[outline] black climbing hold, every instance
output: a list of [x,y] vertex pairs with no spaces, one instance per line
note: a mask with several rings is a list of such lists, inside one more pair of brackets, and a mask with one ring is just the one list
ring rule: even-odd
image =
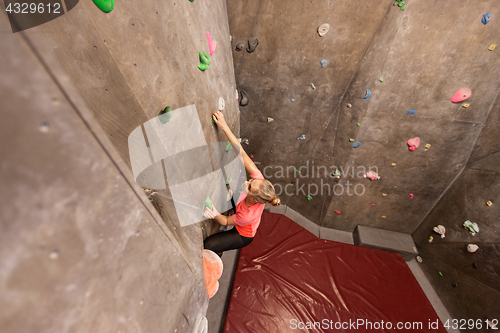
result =
[[452,287],[456,288],[458,285],[456,282],[453,282],[452,285]]
[[236,51],[240,51],[244,48],[244,44],[242,43],[238,43],[236,46]]
[[475,269],[479,269],[478,266],[479,265],[475,262],[474,261],[472,265]]
[[253,40],[255,41],[251,41],[249,40],[248,42],[249,48],[245,49],[248,51],[246,52],[252,53],[256,48],[258,44],[258,39]]
[[248,94],[243,90],[241,90],[239,91],[240,95],[239,102],[240,100],[240,106],[244,106],[248,105],[249,101]]

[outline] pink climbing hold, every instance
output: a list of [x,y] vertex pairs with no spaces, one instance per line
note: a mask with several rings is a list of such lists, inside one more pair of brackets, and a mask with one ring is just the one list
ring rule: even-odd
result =
[[236,90],[236,100],[240,99],[239,98],[239,94],[237,88]]
[[371,206],[375,206],[375,204],[371,204]]
[[253,155],[249,155],[251,156],[249,157],[253,159],[255,157]]
[[211,56],[213,55],[217,46],[217,42],[212,40],[211,34],[207,31],[207,36],[209,47],[209,52]]
[[341,214],[341,212],[337,210],[335,210],[336,215],[337,214]]
[[410,195],[409,193],[410,199],[412,199],[414,198],[414,195],[411,193]]
[[460,102],[468,99],[471,95],[471,89],[467,88],[464,88],[460,89],[455,93],[451,99],[451,102]]
[[376,180],[380,178],[378,174],[377,173],[373,171],[369,171],[365,176],[365,177],[370,179],[372,180]]
[[233,179],[232,184],[235,184],[235,181]]
[[243,175],[241,178],[242,179],[246,179]]
[[410,151],[414,151],[415,150],[419,147],[420,143],[420,138],[418,137],[414,137],[416,138],[409,139],[407,142]]

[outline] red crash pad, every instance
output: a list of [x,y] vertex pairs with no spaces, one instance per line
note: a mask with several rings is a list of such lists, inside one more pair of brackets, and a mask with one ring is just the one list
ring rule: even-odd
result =
[[[224,333],[277,332],[399,332],[446,332],[433,308],[400,254],[366,248],[319,239],[283,215],[264,212],[260,226],[253,242],[241,250],[224,328]],[[428,328],[430,324],[439,325],[437,329]]]

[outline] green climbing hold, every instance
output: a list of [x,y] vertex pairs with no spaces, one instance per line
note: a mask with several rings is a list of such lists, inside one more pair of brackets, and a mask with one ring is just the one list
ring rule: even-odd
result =
[[399,6],[401,10],[403,10],[404,12],[405,8],[405,0],[396,0],[396,2],[392,5],[397,6]]
[[108,13],[112,11],[114,7],[114,0],[93,0],[93,1],[97,7],[103,11],[103,12]]
[[362,125],[359,123],[357,123],[357,126],[360,127]]
[[297,169],[294,167],[293,166],[294,171],[299,173],[300,174],[302,173]]
[[312,89],[316,89],[316,88],[313,83],[311,83],[311,87]]
[[209,64],[202,63],[198,65],[198,68],[203,71],[207,70],[209,68]]
[[444,276],[443,275],[440,271],[438,272],[440,276]]
[[354,142],[354,139],[350,138],[352,139],[349,139],[350,142]]
[[211,197],[207,197],[207,198],[204,203],[204,207],[206,207],[210,209],[211,211],[212,209],[212,202],[210,198]]
[[226,147],[225,151],[228,152],[230,149],[231,151],[232,145],[229,141],[228,141],[226,145]]
[[382,77],[381,76],[379,80],[381,81],[379,82],[384,82],[384,78]]
[[173,113],[172,110],[173,109],[169,106],[166,107],[166,108],[159,112],[158,117],[158,118],[162,123],[166,123],[170,121]]
[[190,2],[194,2],[194,0],[189,0]]
[[232,178],[230,177],[226,180],[225,184],[228,185],[232,182]]
[[211,59],[209,55],[205,52],[203,52],[203,54],[208,61],[209,63],[211,60]]
[[309,200],[310,202],[313,198],[309,195],[307,197],[308,202]]
[[208,65],[210,61],[205,55],[203,52],[199,52],[199,57],[200,63],[205,64],[207,64]]

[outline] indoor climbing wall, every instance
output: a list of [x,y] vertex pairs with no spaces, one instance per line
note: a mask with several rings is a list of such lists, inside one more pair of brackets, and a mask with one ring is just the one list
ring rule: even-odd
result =
[[[5,332],[86,332],[90,331],[181,332],[202,332],[208,301],[203,272],[202,249],[203,235],[208,233],[200,223],[181,228],[168,190],[145,191],[136,184],[132,174],[128,143],[129,134],[168,106],[174,111],[190,104],[196,106],[204,140],[208,143],[228,140],[211,120],[212,113],[224,107],[225,118],[235,134],[239,135],[239,116],[225,1],[175,1],[164,2],[116,1],[111,9],[108,1],[81,1],[65,14],[49,22],[13,35],[5,11],[0,14],[1,43],[2,127],[2,157],[2,194],[0,249],[1,254],[0,297],[0,325]],[[215,167],[221,162],[212,157],[209,162]],[[210,66],[199,66],[201,59]]]
[[[497,239],[498,209],[494,201],[498,179],[498,169],[493,161],[499,148],[496,98],[500,87],[499,49],[491,45],[498,44],[500,5],[493,1],[405,1],[404,10],[393,1],[370,1],[361,6],[348,1],[242,1],[228,0],[228,8],[237,86],[248,95],[248,105],[241,108],[242,137],[248,139],[247,149],[268,178],[281,189],[283,202],[322,227],[351,231],[359,224],[414,235],[419,244],[423,260],[435,269],[443,262],[449,262],[449,269],[470,282],[481,274],[482,291],[490,290],[489,299],[498,300],[498,287],[492,281],[498,281]],[[461,311],[459,294],[467,293],[471,300],[478,300],[483,295],[457,281],[459,289],[449,290],[453,281],[444,279],[434,269],[431,274],[447,285],[436,289],[441,298],[448,298],[447,305],[453,318],[482,318],[499,314],[479,310],[480,305],[466,307],[470,312]],[[428,236],[441,237],[431,230],[439,224],[457,231],[457,236],[426,244]],[[475,222],[487,229],[472,237],[463,226],[465,220]],[[463,87],[471,90],[470,99],[452,103],[451,98]],[[237,44],[255,40],[260,41],[254,52],[238,51]],[[473,241],[488,243],[473,254],[466,251],[466,244]],[[481,272],[471,266],[474,254],[485,261]],[[482,19],[488,11],[492,21]]]

